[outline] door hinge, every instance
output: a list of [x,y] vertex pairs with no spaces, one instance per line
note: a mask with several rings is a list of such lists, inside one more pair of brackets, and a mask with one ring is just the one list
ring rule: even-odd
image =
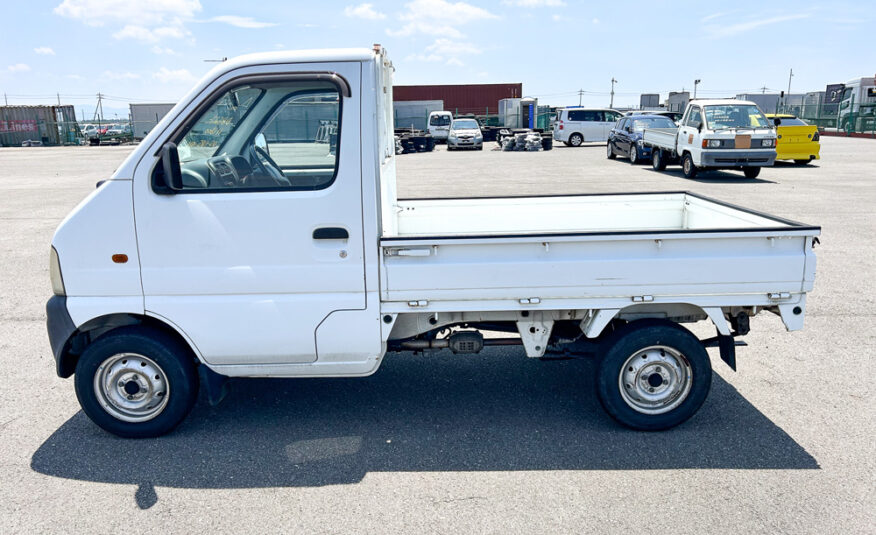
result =
[[642,296],[632,296],[632,298],[631,298],[633,302],[652,302],[654,299],[654,297],[650,295],[644,295]]

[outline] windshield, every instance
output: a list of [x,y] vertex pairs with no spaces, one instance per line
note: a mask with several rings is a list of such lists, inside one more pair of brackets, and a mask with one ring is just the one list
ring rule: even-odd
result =
[[714,130],[737,128],[764,128],[769,127],[769,122],[757,106],[749,104],[729,104],[725,105],[717,105],[705,106],[705,114],[707,126]]
[[243,87],[228,92],[215,102],[211,106],[199,119],[180,143],[180,148],[188,149],[179,151],[181,163],[206,158],[213,156],[223,142],[245,116],[253,104],[263,92],[260,88]]
[[467,129],[479,129],[478,123],[472,119],[463,119],[459,120],[453,121],[451,128],[456,130]]
[[808,126],[808,123],[798,118],[794,117],[780,117],[780,126]]
[[647,128],[677,128],[674,122],[668,118],[664,117],[649,117],[647,118],[635,118],[632,125],[634,130],[641,131]]
[[430,126],[447,126],[451,124],[451,116],[446,114],[442,115],[433,115],[430,119]]

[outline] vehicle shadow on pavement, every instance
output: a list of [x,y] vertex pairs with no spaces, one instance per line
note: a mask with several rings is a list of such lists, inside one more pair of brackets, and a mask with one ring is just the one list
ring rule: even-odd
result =
[[[158,502],[155,487],[206,488],[244,488],[314,486],[358,483],[368,472],[566,470],[767,469],[819,469],[817,461],[716,373],[705,406],[689,421],[673,430],[656,433],[635,432],[618,425],[601,410],[593,384],[594,360],[586,359],[547,361],[529,360],[512,350],[491,348],[476,356],[454,356],[447,350],[428,356],[390,355],[374,377],[350,379],[250,379],[233,381],[231,394],[216,408],[202,401],[176,431],[160,439],[122,440],[98,429],[80,410],[41,445],[30,460],[32,469],[42,474],[75,480],[139,485],[134,501],[144,509]],[[713,367],[724,365],[713,359]]]
[[673,176],[685,181],[712,184],[739,184],[743,185],[758,184],[777,184],[778,182],[761,178],[746,178],[741,172],[714,170],[702,171],[694,178],[686,178],[681,170],[670,170],[658,171],[650,168],[646,171]]

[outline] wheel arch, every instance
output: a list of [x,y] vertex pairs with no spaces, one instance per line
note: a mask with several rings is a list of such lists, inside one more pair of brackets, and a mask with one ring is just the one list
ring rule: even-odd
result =
[[99,338],[117,329],[132,326],[142,326],[157,330],[170,336],[191,352],[191,356],[196,363],[202,363],[203,359],[193,342],[177,327],[170,322],[153,316],[131,313],[112,313],[90,319],[76,328],[63,345],[57,363],[57,372],[60,377],[67,378],[73,375],[80,356],[87,346]]
[[694,322],[706,319],[710,319],[721,334],[730,334],[729,325],[720,307],[704,307],[696,304],[683,302],[675,303],[652,303],[632,304],[620,309],[604,309],[592,311],[587,318],[582,321],[580,325],[587,338],[598,338],[613,320],[619,320],[630,322],[647,319],[658,319],[670,321],[677,324]]

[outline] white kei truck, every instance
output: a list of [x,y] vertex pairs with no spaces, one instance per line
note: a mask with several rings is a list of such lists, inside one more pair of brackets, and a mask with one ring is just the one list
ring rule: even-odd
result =
[[[47,329],[59,377],[74,377],[76,394],[85,413],[104,430],[125,437],[154,437],[169,432],[188,415],[202,388],[211,404],[221,398],[227,377],[355,377],[376,373],[387,352],[449,350],[456,354],[478,353],[486,346],[520,346],[527,357],[598,354],[595,384],[603,407],[620,423],[638,430],[663,430],[685,421],[699,409],[710,388],[712,369],[706,347],[714,347],[735,370],[737,337],[749,332],[749,318],[764,310],[779,315],[789,331],[801,329],[817,263],[812,249],[821,229],[685,192],[398,200],[392,112],[392,66],[383,48],[285,52],[246,55],[220,63],[161,120],[109,179],[104,180],[59,226],[51,243],[50,272],[54,295],[47,304]],[[681,323],[713,321],[717,335],[701,341]]]
[[652,167],[661,172],[669,163],[680,163],[685,178],[694,178],[700,170],[705,171],[713,169],[741,169],[746,178],[757,178],[761,168],[771,166],[775,163],[777,136],[772,124],[754,102],[731,99],[695,99],[690,101],[677,128],[647,129],[643,132],[642,145],[652,148]]

